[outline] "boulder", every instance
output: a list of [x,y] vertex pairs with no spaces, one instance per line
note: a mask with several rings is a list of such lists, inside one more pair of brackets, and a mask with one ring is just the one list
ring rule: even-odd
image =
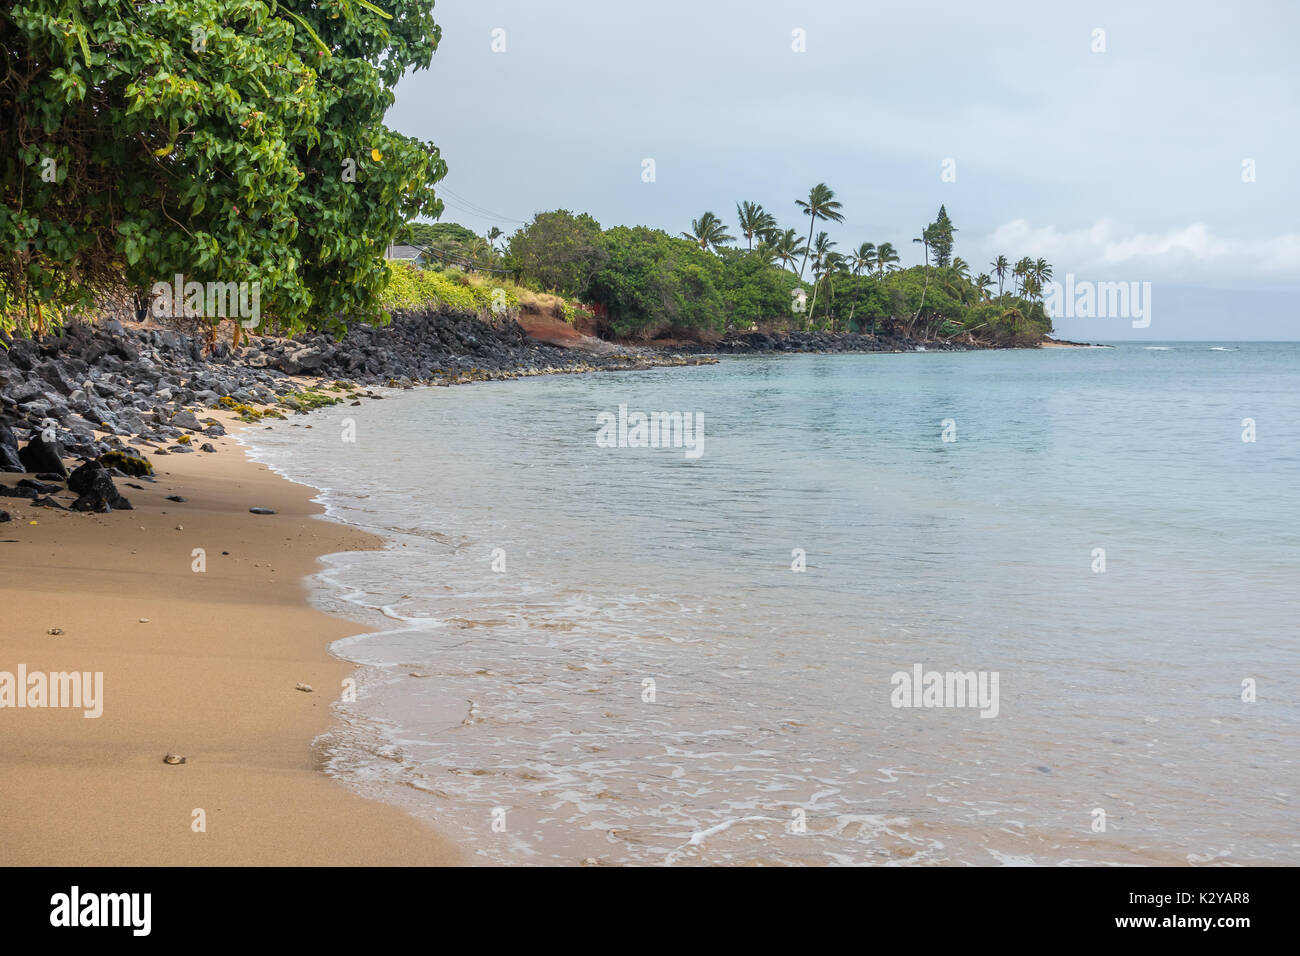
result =
[[114,510],[133,510],[129,500],[120,495],[110,475],[99,462],[88,462],[74,471],[68,479],[68,488],[79,496],[72,506],[74,510],[108,513]]
[[15,473],[21,473],[27,470],[20,459],[17,439],[9,425],[0,422],[0,471]]
[[18,452],[25,471],[33,473],[44,472],[66,477],[68,473],[62,461],[63,450],[58,441],[46,442],[40,433],[36,433],[25,447]]

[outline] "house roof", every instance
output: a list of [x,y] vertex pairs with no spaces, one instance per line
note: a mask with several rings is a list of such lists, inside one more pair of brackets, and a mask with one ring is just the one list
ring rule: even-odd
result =
[[423,255],[424,250],[418,247],[404,244],[396,244],[389,247],[387,254],[387,259],[410,260],[419,258]]

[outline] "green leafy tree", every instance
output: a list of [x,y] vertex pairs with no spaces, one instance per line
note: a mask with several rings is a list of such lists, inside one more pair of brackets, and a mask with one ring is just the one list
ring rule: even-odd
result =
[[440,36],[428,3],[411,0],[360,0],[313,5],[254,0],[204,0],[127,3],[114,0],[15,0],[0,12],[0,313],[33,303],[85,304],[96,291],[150,286],[182,274],[187,281],[259,282],[262,308],[288,327],[317,326],[340,331],[351,319],[380,317],[379,295],[389,279],[384,250],[408,219],[442,213],[432,188],[447,170],[436,148],[383,126],[397,80],[409,69],[428,67]]
[[522,277],[547,289],[569,296],[580,296],[596,272],[602,265],[605,249],[600,224],[588,214],[575,215],[567,209],[536,214],[530,223],[516,231],[509,240],[505,259],[506,265]]

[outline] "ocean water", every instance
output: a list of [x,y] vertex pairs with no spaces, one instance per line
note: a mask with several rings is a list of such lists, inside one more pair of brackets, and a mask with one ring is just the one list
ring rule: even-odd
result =
[[[320,742],[329,770],[347,785],[434,823],[483,864],[1220,864],[1300,863],[1297,758],[1300,754],[1300,520],[1300,344],[1169,343],[1108,349],[727,358],[716,366],[554,377],[388,393],[384,401],[323,410],[246,436],[257,458],[321,490],[330,516],[383,534],[384,550],[330,556],[314,587],[320,605],[359,620],[372,632],[334,645],[336,653],[365,665],[354,700],[337,705],[338,726]],[[702,447],[603,447],[600,416],[618,411],[702,415]],[[997,681],[996,708],[949,696],[902,707],[900,683],[917,669]]]

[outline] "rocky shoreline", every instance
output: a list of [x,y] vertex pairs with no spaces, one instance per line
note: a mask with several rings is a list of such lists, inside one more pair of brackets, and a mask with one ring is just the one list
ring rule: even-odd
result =
[[729,333],[716,343],[684,343],[671,346],[675,351],[688,355],[793,353],[816,353],[821,354],[932,351],[976,351],[995,347],[987,344],[916,340],[904,336],[892,337],[866,334],[813,331],[775,332],[751,331]]

